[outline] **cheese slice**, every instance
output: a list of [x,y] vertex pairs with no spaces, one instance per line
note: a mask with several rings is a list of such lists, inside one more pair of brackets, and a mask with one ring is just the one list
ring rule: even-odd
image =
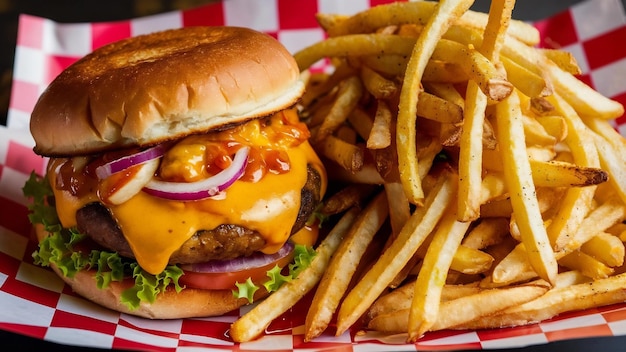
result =
[[[188,179],[205,172],[202,165],[197,162],[202,156],[203,145],[214,143],[243,143],[267,150],[279,150],[287,155],[289,164],[288,168],[279,172],[267,172],[262,176],[250,181],[238,180],[217,197],[194,201],[171,201],[140,192],[122,204],[108,204],[100,199],[105,195],[97,193],[99,188],[96,180],[85,176],[83,170],[72,170],[71,159],[51,159],[48,170],[55,197],[57,212],[62,225],[67,228],[76,226],[76,211],[92,202],[102,202],[106,204],[129,244],[140,266],[150,274],[158,274],[166,267],[173,252],[199,230],[211,230],[222,224],[238,225],[257,232],[265,239],[266,244],[262,251],[266,253],[276,253],[288,238],[299,212],[301,191],[307,180],[307,165],[311,165],[322,175],[321,196],[326,191],[326,180],[324,166],[307,140],[308,132],[305,125],[300,123],[294,109],[275,113],[269,122],[254,121],[216,134],[189,136],[182,141],[183,148],[173,147],[163,159],[161,168],[180,173],[179,178]],[[79,185],[77,189],[68,186],[56,187],[58,174],[64,174],[63,170],[70,170],[70,174],[62,176],[60,181]]]
[[[129,244],[140,266],[150,274],[159,274],[167,265],[171,254],[176,250],[198,230],[212,229],[222,224],[236,224],[258,232],[267,242],[262,252],[275,253],[288,238],[300,208],[300,195],[307,178],[307,164],[312,164],[319,172],[324,172],[322,164],[308,142],[305,142],[287,151],[291,164],[290,172],[280,174],[267,174],[257,182],[235,182],[219,197],[196,201],[184,202],[170,201],[154,197],[143,192],[139,193],[123,204],[108,206],[113,216]],[[54,188],[58,215],[64,227],[76,226],[75,212],[86,204],[98,200],[95,193],[79,197],[73,196],[70,192]],[[55,179],[52,172],[51,181],[54,186]]]

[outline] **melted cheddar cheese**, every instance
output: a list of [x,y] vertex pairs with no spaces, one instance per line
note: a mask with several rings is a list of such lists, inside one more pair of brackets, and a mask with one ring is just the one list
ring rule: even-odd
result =
[[[300,208],[300,193],[307,179],[307,164],[312,165],[322,176],[322,195],[326,188],[324,167],[308,142],[304,140],[277,146],[275,142],[271,147],[280,150],[281,158],[288,160],[288,170],[267,170],[262,177],[251,175],[247,181],[240,179],[216,197],[202,200],[182,202],[162,199],[140,192],[124,203],[118,205],[106,204],[127,240],[140,266],[149,273],[158,274],[165,268],[171,255],[198,230],[212,229],[222,224],[236,224],[258,232],[267,242],[262,252],[269,253],[276,252],[288,238]],[[49,176],[55,195],[57,212],[63,227],[76,226],[76,211],[90,202],[99,201],[98,188],[86,182],[81,192],[59,187],[58,172],[67,159],[50,159]],[[172,178],[188,179],[211,171],[197,163],[199,155],[189,150],[201,150],[203,155],[207,155],[206,149],[197,146],[210,145],[206,138],[212,139],[216,137],[190,136],[182,141],[180,146],[175,146],[164,157],[160,167]],[[258,125],[243,127],[234,135],[238,142],[242,138],[256,147],[274,139],[283,141],[277,136],[271,137],[282,124],[271,124],[260,129]],[[258,167],[250,167],[250,173],[258,172]],[[178,174],[171,171],[177,168],[181,170]],[[179,167],[181,163],[192,167]]]

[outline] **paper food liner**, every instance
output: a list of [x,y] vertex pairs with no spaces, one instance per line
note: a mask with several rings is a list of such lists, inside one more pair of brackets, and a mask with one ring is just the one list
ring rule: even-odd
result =
[[[45,161],[32,152],[33,141],[28,131],[30,113],[39,95],[56,75],[78,58],[107,43],[130,36],[176,27],[198,25],[229,25],[250,27],[273,35],[292,52],[323,39],[324,35],[313,18],[316,12],[352,14],[387,0],[339,1],[309,0],[287,1],[227,0],[189,10],[173,12],[125,21],[102,23],[61,24],[42,18],[25,15],[20,17],[12,91],[7,126],[0,126],[0,287],[0,329],[63,344],[116,349],[179,351],[194,349],[295,351],[304,350],[350,351],[355,350],[445,350],[510,348],[572,338],[626,335],[626,303],[565,314],[537,324],[513,328],[473,331],[441,331],[428,333],[415,344],[405,344],[405,335],[389,335],[372,332],[362,334],[352,330],[336,338],[331,330],[308,344],[303,343],[304,318],[311,296],[306,297],[270,325],[264,337],[250,343],[234,344],[228,337],[229,324],[250,307],[216,318],[155,321],[109,311],[74,294],[51,270],[33,265],[31,255],[36,246],[27,217],[26,200],[20,191],[31,170],[43,175]],[[541,46],[572,51],[583,71],[581,79],[605,95],[626,104],[626,16],[620,0],[590,1],[579,4],[551,18],[535,23],[543,38]],[[615,120],[615,127],[626,136],[626,117]]]

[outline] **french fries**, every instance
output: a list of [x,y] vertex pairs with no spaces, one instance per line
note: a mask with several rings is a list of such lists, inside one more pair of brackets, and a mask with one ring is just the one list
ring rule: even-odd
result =
[[354,224],[344,238],[334,254],[327,270],[321,280],[310,307],[305,324],[305,341],[309,341],[318,336],[325,330],[330,322],[337,307],[353,276],[362,257],[371,241],[388,216],[388,205],[385,193],[381,192],[371,201],[366,209],[360,213]]
[[399,102],[399,111],[397,119],[397,129],[396,140],[398,155],[398,164],[401,181],[408,198],[413,204],[422,205],[424,195],[419,176],[419,161],[417,157],[416,142],[416,108],[420,81],[430,57],[435,50],[440,39],[446,31],[471,5],[473,1],[459,0],[441,1],[426,23],[415,44],[404,75]]
[[441,295],[446,276],[459,245],[468,228],[470,223],[457,221],[456,207],[450,206],[440,221],[437,229],[433,234],[433,238],[428,247],[422,266],[415,283],[415,292],[410,311],[408,323],[409,334],[408,341],[414,342],[434,325],[438,319],[439,314]]
[[357,208],[351,208],[351,210],[345,213],[333,229],[317,248],[317,253],[310,265],[293,280],[288,282],[277,291],[256,306],[249,312],[231,325],[230,334],[234,341],[239,342],[249,341],[259,336],[273,320],[286,311],[298,301],[319,282],[333,254],[342,241],[344,236],[357,216]]
[[525,246],[530,264],[540,277],[553,284],[558,270],[555,257],[551,247],[546,230],[543,224],[538,202],[535,196],[535,188],[525,146],[522,123],[518,97],[516,92],[497,105],[498,142],[502,151],[505,178],[509,191],[509,195],[513,209],[522,238],[522,242]]
[[402,269],[425,239],[431,232],[439,221],[449,204],[456,190],[456,182],[450,172],[445,172],[434,187],[428,194],[424,206],[417,209],[411,216],[395,240],[382,254],[380,258],[347,295],[341,305],[338,312],[336,334],[340,335],[356,322],[358,318],[362,315]]
[[[406,334],[406,342],[414,342],[427,332],[444,329],[498,328],[541,321],[561,313],[626,301],[625,251],[626,233],[626,139],[613,128],[610,121],[625,114],[622,104],[603,96],[574,76],[581,72],[571,53],[537,48],[539,32],[527,23],[511,19],[514,0],[493,0],[488,15],[468,10],[472,0],[443,0],[394,3],[373,7],[351,16],[320,13],[317,18],[327,38],[294,54],[304,76],[310,75],[309,88],[298,108],[310,127],[312,145],[325,159],[330,180],[338,185],[321,208],[321,213],[334,218],[347,213],[331,232],[334,237],[319,244],[320,263],[302,278],[307,291],[321,279],[306,319],[304,338],[307,342],[326,332],[339,336],[362,320],[364,329]],[[304,294],[286,293],[298,289],[291,283],[272,296],[233,324],[238,341],[246,341],[258,335],[269,322]],[[312,74],[305,72],[320,59],[331,59],[334,73]],[[371,239],[382,240],[383,246],[370,246]]]

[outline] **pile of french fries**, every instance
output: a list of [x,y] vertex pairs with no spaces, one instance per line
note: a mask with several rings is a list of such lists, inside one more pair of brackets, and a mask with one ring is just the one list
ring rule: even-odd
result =
[[[539,33],[531,25],[511,19],[513,0],[493,0],[488,14],[469,11],[470,0],[440,0],[396,3],[378,6],[352,16],[321,14],[316,18],[328,37],[294,55],[309,83],[301,104],[301,113],[310,126],[314,148],[327,160],[330,178],[341,187],[326,199],[322,212],[340,218],[317,248],[318,253],[310,268],[232,324],[231,335],[237,341],[247,341],[259,336],[270,323],[311,290],[315,290],[304,328],[306,342],[330,328],[339,336],[357,323],[365,329],[407,334],[407,342],[416,342],[425,332],[443,329],[478,329],[521,325],[544,320],[562,313],[626,301],[626,267],[624,263],[626,232],[626,140],[614,128],[611,121],[624,114],[623,105],[605,97],[575,78],[581,72],[571,53],[537,48]],[[325,58],[332,66],[332,71],[315,72],[310,68]]]

